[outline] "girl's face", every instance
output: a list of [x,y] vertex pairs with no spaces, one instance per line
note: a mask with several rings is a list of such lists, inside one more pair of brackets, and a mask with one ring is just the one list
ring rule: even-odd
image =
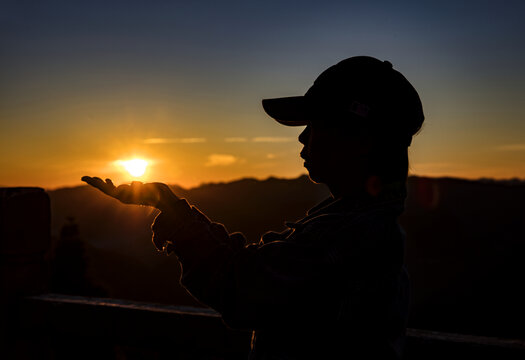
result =
[[350,178],[356,180],[366,177],[364,164],[369,148],[366,134],[362,130],[356,129],[352,130],[348,127],[334,126],[326,126],[309,120],[308,124],[297,140],[305,146],[301,152],[301,156],[305,161],[304,166],[308,169],[311,180],[317,183],[324,183],[328,185],[335,183],[339,183],[343,180]]

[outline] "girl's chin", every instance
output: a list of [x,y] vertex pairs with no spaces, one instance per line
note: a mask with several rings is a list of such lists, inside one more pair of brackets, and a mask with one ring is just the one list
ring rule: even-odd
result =
[[309,179],[315,183],[320,183],[324,182],[321,180],[321,178],[318,173],[315,172],[315,170],[311,170],[313,169],[307,167],[308,171]]

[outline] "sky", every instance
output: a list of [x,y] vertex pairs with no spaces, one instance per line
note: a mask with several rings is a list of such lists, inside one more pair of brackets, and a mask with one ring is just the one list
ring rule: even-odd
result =
[[299,156],[302,147],[297,138],[303,127],[283,127],[263,113],[261,99],[304,94],[323,70],[349,56],[368,55],[389,61],[418,89],[426,116],[422,131],[415,137],[409,150],[411,174],[425,176],[448,176],[466,178],[525,178],[525,29],[523,1],[213,1],[46,1],[2,0],[0,7],[0,186],[40,186],[48,189],[79,184],[81,175],[109,177],[118,183],[134,180],[122,167],[122,161],[137,158],[149,161],[141,181],[159,181],[191,188],[205,182],[228,181],[244,177],[294,177],[307,173]]

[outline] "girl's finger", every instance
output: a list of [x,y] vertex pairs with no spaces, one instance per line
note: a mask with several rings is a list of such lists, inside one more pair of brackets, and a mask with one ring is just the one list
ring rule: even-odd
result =
[[156,183],[151,183],[156,189],[158,191],[160,199],[159,199],[162,204],[165,205],[170,204],[179,200],[179,197],[174,194],[171,190],[168,185],[158,182],[154,182]]
[[113,188],[109,186],[103,180],[98,177],[93,177],[85,176],[81,179],[90,185],[94,187],[111,196],[113,196],[112,192]]
[[159,191],[155,184],[151,183],[145,183],[147,184],[143,184],[141,196],[144,205],[148,205],[153,206],[159,209],[159,205],[162,201],[162,196]]
[[113,196],[122,202],[128,204],[132,204],[136,203],[134,200],[133,190],[132,190],[131,186],[123,184],[115,188]]

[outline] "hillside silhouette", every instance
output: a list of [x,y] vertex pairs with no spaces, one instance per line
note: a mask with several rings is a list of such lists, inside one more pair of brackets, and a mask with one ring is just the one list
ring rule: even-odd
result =
[[[525,335],[522,324],[525,320],[525,311],[522,305],[525,301],[521,287],[525,264],[522,260],[525,251],[525,181],[466,180],[450,178],[413,177],[408,180],[408,194],[406,210],[400,220],[407,234],[407,263],[412,283],[412,310],[409,327],[493,336],[520,337]],[[167,257],[155,251],[152,243],[150,226],[157,212],[152,208],[124,205],[88,186],[49,191],[52,209],[52,232],[55,239],[68,218],[74,217],[85,245],[88,281],[112,297],[182,305],[201,305],[179,286],[180,267],[175,256]],[[171,186],[174,192],[199,208],[214,221],[224,223],[229,232],[242,231],[250,241],[257,241],[264,232],[284,230],[284,221],[294,221],[303,217],[306,211],[329,195],[328,189],[323,185],[313,183],[304,175],[295,179],[269,178],[265,180],[244,179],[226,183],[210,183],[191,189]]]

